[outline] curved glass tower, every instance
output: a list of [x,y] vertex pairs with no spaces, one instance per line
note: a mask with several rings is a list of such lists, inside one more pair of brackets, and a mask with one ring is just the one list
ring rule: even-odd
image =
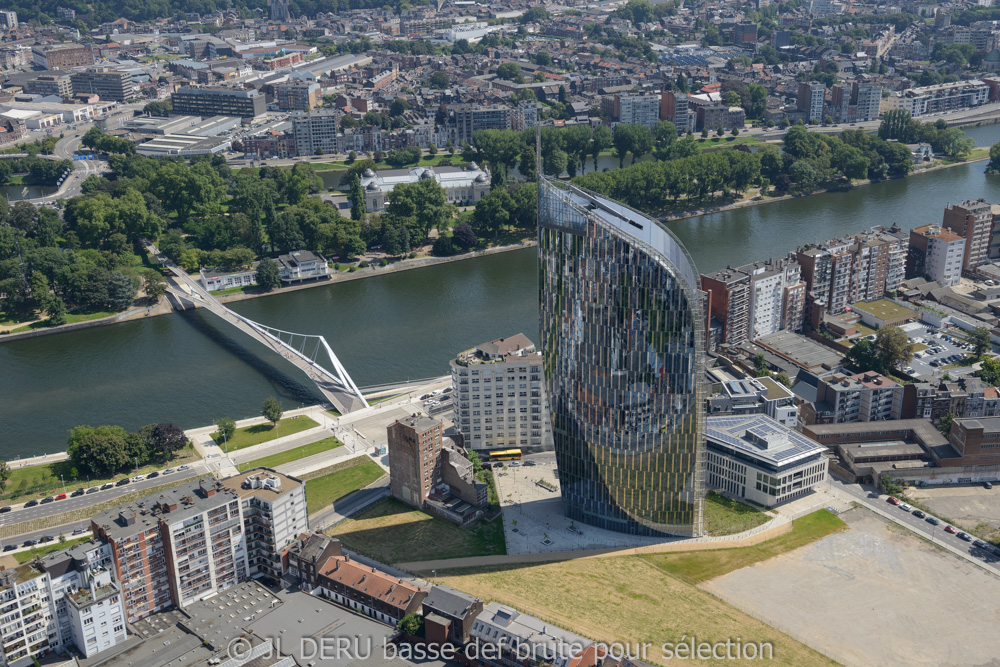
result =
[[703,375],[704,325],[702,301],[693,262],[679,241],[657,222],[618,203],[572,186],[541,178],[539,188],[540,327],[544,369],[564,511],[572,520],[625,533],[648,536],[701,534],[703,485]]

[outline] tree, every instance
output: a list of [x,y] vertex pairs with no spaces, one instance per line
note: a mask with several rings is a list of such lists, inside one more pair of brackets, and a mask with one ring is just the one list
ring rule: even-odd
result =
[[[221,417],[214,422],[217,428],[216,436],[217,435],[222,438],[223,442],[226,443],[231,439],[235,433],[236,427],[235,421],[229,417]],[[218,438],[213,437],[216,441]]]
[[110,476],[130,463],[126,448],[126,432],[120,426],[102,426],[95,428],[88,426],[78,426],[71,430],[68,442],[67,454],[74,466],[100,476]]
[[400,631],[409,636],[414,637],[424,637],[424,617],[414,612],[406,615],[400,619],[397,626]]
[[940,432],[946,436],[950,434],[951,429],[955,416],[954,414],[949,412],[942,417],[939,423],[938,428]]
[[399,116],[405,113],[410,108],[408,102],[402,98],[395,98],[391,104],[389,110],[391,116]]
[[520,66],[512,62],[506,62],[497,67],[496,73],[499,78],[512,81],[519,84],[524,82],[524,78]]
[[598,168],[598,157],[602,152],[613,145],[613,136],[611,131],[606,125],[599,125],[593,129],[591,144],[591,154],[593,158],[594,166],[595,173]]
[[993,175],[1000,174],[1000,142],[996,142],[991,146],[989,154],[990,158],[986,171],[987,174],[991,174]]
[[446,89],[450,84],[450,76],[444,71],[439,70],[432,73],[429,79],[431,87],[438,89]]
[[775,381],[791,389],[792,384],[791,380],[787,374],[783,371],[776,374],[773,378]]
[[460,248],[467,251],[475,246],[478,242],[476,235],[471,226],[466,223],[458,223],[453,230],[453,242]]
[[758,353],[753,357],[755,377],[761,377],[769,375],[769,368],[765,357],[762,353]]
[[992,344],[990,331],[984,327],[978,327],[969,332],[969,341],[973,347],[973,354],[977,360],[982,359],[983,355],[991,350]]
[[877,372],[883,372],[884,367],[872,340],[865,338],[855,343],[846,356],[850,360],[863,371],[868,371],[873,370]]
[[162,275],[154,271],[149,271],[144,275],[143,287],[145,294],[150,301],[155,304],[164,296],[167,290],[167,284]]
[[351,115],[345,115],[340,118],[339,125],[340,129],[344,130],[347,129],[351,129],[360,127],[360,122],[355,118]]
[[385,211],[400,220],[410,220],[410,232],[425,238],[433,228],[440,230],[446,228],[452,215],[453,207],[447,202],[447,195],[439,183],[434,178],[424,178],[415,183],[402,183],[395,186],[392,191],[390,202]]
[[349,200],[351,204],[351,218],[356,221],[363,222],[367,211],[363,189],[362,189],[360,177],[356,175],[352,180],[349,196]]
[[877,332],[874,346],[886,370],[890,371],[901,368],[912,359],[913,353],[912,346],[906,333],[897,326],[885,326]]
[[431,156],[435,156],[437,155],[439,151],[436,145],[432,142],[431,142],[428,147],[428,154]]
[[154,455],[164,460],[168,459],[176,452],[186,447],[189,443],[189,439],[180,427],[172,423],[159,423],[152,426],[147,441]]
[[513,208],[513,201],[509,193],[503,189],[493,189],[477,203],[473,215],[473,223],[478,234],[492,233],[495,240],[503,226],[510,223],[510,212]]
[[538,51],[535,57],[535,63],[540,66],[545,67],[551,67],[553,63],[551,56],[547,51]]
[[280,421],[283,414],[283,409],[279,401],[274,397],[267,397],[264,402],[261,415],[267,419],[275,428]]
[[733,127],[731,131],[731,136],[735,137],[739,136],[740,132],[739,128],[735,127]]
[[975,374],[985,382],[994,386],[1000,385],[1000,361],[993,357],[988,357],[982,360],[981,369]]
[[135,297],[137,292],[136,281],[132,278],[119,271],[113,271],[109,274],[107,288],[107,302],[110,309],[117,312],[123,311],[131,306]]
[[5,461],[0,460],[0,493],[5,492],[8,480],[9,480],[11,471],[8,465]]
[[280,287],[281,283],[280,273],[280,269],[277,263],[272,259],[265,257],[258,262],[256,273],[256,283],[262,289],[268,291]]

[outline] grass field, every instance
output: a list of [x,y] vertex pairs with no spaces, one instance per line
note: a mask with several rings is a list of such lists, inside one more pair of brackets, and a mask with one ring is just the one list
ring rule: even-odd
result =
[[37,557],[43,556],[49,553],[66,549],[74,545],[91,539],[92,535],[89,533],[82,537],[73,539],[67,539],[63,544],[57,540],[39,547],[25,551],[13,554],[19,563],[26,563],[33,560]]
[[311,514],[335,502],[341,498],[377,480],[386,474],[383,468],[366,457],[360,457],[336,465],[306,476],[306,492],[308,504],[308,512]]
[[751,547],[682,553],[671,553],[643,555],[639,557],[666,573],[690,584],[696,584],[790,551],[845,528],[845,523],[834,514],[826,510],[821,510],[793,521],[793,529],[786,534]]
[[705,530],[708,535],[713,536],[729,535],[742,532],[763,524],[769,520],[768,515],[754,507],[726,497],[712,490],[706,496],[704,511]]
[[386,563],[505,554],[506,548],[502,522],[499,518],[489,523],[477,522],[465,528],[413,508],[395,499],[388,499],[377,504],[353,518],[340,523],[329,532],[350,548]]
[[659,648],[666,642],[679,642],[683,636],[711,643],[738,638],[743,642],[770,642],[773,646],[773,664],[801,666],[833,664],[830,660],[806,646],[731,606],[715,596],[672,576],[643,558],[632,556],[619,558],[596,558],[478,572],[439,572],[436,581],[479,597],[485,601],[498,601],[596,641],[625,643],[648,643],[653,646],[643,658],[655,664],[667,664]]
[[311,456],[342,446],[341,442],[332,436],[322,440],[289,450],[254,460],[240,465],[241,468],[250,469],[257,467],[263,467],[274,468],[289,462]]
[[[33,466],[15,467],[16,462],[11,462],[11,469],[5,492],[0,495],[0,500],[14,500],[21,502],[54,494],[57,490],[62,493],[64,484],[66,492],[71,492],[81,487],[90,487],[137,474],[134,468],[122,472],[110,478],[89,478],[85,475],[73,476],[73,465],[68,461]],[[166,462],[159,462],[140,467],[138,474],[142,474],[195,461],[200,458],[193,446],[188,447],[176,453],[172,459]]]
[[[104,318],[117,313],[110,311],[69,311],[65,317],[65,324],[70,324]],[[46,319],[21,327],[11,330],[11,333],[17,333],[53,327],[50,319]]]
[[237,450],[256,445],[300,432],[319,426],[317,422],[306,416],[284,418],[278,422],[277,428],[269,423],[237,428],[232,438],[225,442],[217,431],[210,435],[218,445],[223,446],[229,450]]

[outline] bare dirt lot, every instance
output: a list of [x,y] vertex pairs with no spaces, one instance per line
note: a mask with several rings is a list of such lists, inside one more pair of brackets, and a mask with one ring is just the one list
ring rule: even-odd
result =
[[907,497],[915,499],[937,514],[959,523],[962,528],[976,532],[984,537],[990,537],[997,532],[1000,521],[1000,486],[988,490],[980,485],[959,487],[925,488],[914,487],[907,491]]
[[864,509],[855,509],[841,515],[851,528],[783,555],[728,574],[703,584],[703,588],[845,665],[923,665],[996,664],[995,630],[1000,624],[1000,615],[995,602],[1000,594],[1000,579],[935,547]]

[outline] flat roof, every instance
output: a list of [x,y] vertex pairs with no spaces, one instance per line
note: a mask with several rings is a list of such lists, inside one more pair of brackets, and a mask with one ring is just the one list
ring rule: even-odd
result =
[[724,448],[753,458],[773,466],[783,466],[819,455],[825,451],[824,447],[769,417],[762,415],[746,415],[742,416],[710,416],[706,418],[704,431],[706,439]]
[[851,305],[852,310],[863,312],[871,314],[880,319],[885,320],[895,319],[901,317],[912,317],[917,315],[916,311],[897,304],[887,299],[879,299],[879,300],[868,302],[859,302]]
[[[258,467],[220,481],[222,485],[241,497],[253,495],[259,497],[270,499],[277,498],[290,491],[297,488],[303,484],[301,480],[279,473],[269,468]],[[253,479],[263,484],[253,489]],[[270,479],[277,480],[279,484],[269,483],[263,483]]]
[[757,339],[756,343],[762,347],[767,348],[791,361],[802,368],[811,369],[820,367],[833,368],[841,363],[843,356],[834,350],[805,336],[784,330]]

